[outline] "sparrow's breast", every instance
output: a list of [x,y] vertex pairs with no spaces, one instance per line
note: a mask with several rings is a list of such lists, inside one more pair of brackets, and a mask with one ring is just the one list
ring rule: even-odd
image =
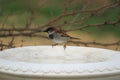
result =
[[57,36],[53,38],[52,41],[59,44],[68,42],[70,39],[69,37],[65,37]]
[[58,35],[55,33],[51,34],[49,34],[49,38],[55,43],[61,44],[64,43],[68,42],[70,39],[71,38],[66,36],[66,37],[59,35]]
[[50,39],[53,39],[54,37],[53,33],[52,35],[51,33],[49,36]]

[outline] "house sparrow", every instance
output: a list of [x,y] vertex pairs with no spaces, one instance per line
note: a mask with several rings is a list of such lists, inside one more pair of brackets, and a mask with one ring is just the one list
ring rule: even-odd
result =
[[67,42],[68,42],[72,39],[78,39],[80,38],[75,38],[70,36],[61,30],[58,30],[52,27],[49,27],[43,31],[46,32],[47,32],[49,36],[49,38],[52,42],[56,43],[51,45],[53,46],[64,43],[64,50],[66,47]]

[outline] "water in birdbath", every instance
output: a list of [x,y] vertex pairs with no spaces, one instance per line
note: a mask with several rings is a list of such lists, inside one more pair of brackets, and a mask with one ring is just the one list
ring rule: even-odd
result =
[[25,62],[33,63],[48,64],[48,63],[53,64],[62,64],[67,63],[67,64],[71,63],[69,64],[80,63],[89,63],[102,62],[112,59],[113,56],[117,56],[115,54],[109,53],[109,56],[107,53],[109,52],[103,52],[103,49],[99,49],[99,50],[91,48],[79,47],[68,47],[64,50],[65,49],[61,46],[57,46],[53,47],[49,46],[50,47],[42,46],[43,47],[37,46],[39,47],[25,47],[12,49],[3,51],[4,53],[5,54],[0,54],[0,58],[8,60],[16,61]]

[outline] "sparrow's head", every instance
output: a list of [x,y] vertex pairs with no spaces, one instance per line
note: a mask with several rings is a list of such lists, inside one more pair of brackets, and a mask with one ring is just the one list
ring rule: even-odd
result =
[[43,31],[46,32],[52,32],[56,29],[52,27],[48,27],[48,28]]

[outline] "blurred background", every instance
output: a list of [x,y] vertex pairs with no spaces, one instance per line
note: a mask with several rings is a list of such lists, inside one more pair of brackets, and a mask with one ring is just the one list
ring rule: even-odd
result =
[[50,40],[49,41],[48,36],[46,33],[42,32],[43,29],[47,27],[52,26],[58,29],[60,29],[64,31],[68,34],[74,37],[77,37],[81,39],[80,41],[76,42],[69,43],[68,45],[85,46],[96,47],[110,49],[116,50],[120,50],[120,0],[0,0],[0,50],[2,50],[10,48],[26,46],[52,45],[50,44],[52,44]]

